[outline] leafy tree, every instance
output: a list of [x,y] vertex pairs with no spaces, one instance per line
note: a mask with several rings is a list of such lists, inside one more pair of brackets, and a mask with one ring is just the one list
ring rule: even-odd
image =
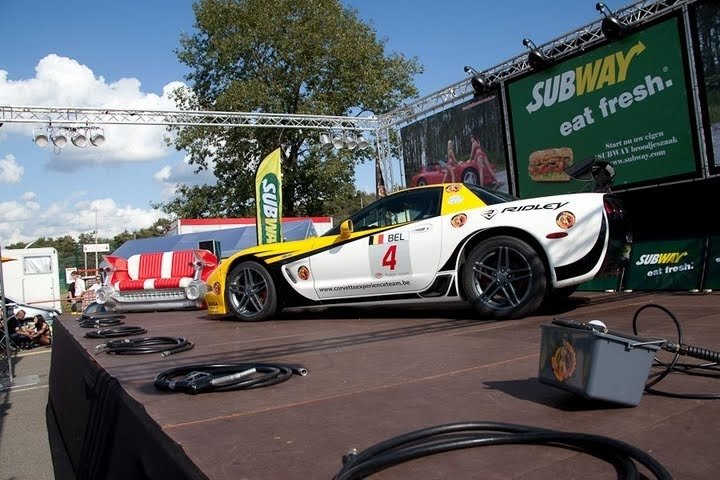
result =
[[[179,108],[191,110],[234,111],[319,115],[380,114],[398,106],[402,101],[418,95],[411,78],[423,70],[415,58],[409,59],[400,54],[385,52],[385,40],[379,40],[373,28],[359,19],[356,11],[346,7],[338,0],[200,0],[193,5],[196,18],[196,33],[181,36],[178,59],[192,69],[187,78],[193,90],[176,90],[175,97]],[[157,206],[180,217],[235,216],[254,215],[254,174],[260,160],[281,145],[286,153],[283,163],[283,209],[286,216],[338,214],[343,200],[358,195],[353,186],[355,164],[376,158],[372,149],[323,153],[313,141],[319,132],[285,128],[258,128],[242,127],[223,129],[216,127],[199,126],[176,128],[175,148],[188,152],[190,163],[200,170],[211,168],[217,180],[217,186],[181,186],[174,200]]]

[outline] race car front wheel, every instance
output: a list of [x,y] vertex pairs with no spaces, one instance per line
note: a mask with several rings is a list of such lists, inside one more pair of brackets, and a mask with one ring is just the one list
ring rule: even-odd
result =
[[533,248],[525,242],[516,238],[507,236],[499,236],[484,241],[473,248],[468,257],[463,271],[462,282],[467,298],[476,308],[482,316],[498,319],[516,318],[532,314],[541,304],[544,298],[547,283],[544,264]]
[[227,302],[235,316],[244,321],[262,321],[274,315],[277,309],[277,294],[273,279],[265,267],[255,261],[245,261],[233,267],[228,276],[227,293]]

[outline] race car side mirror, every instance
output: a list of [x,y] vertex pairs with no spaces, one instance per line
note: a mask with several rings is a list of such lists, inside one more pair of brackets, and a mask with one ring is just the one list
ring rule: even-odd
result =
[[350,236],[353,231],[353,225],[352,221],[348,219],[348,220],[343,221],[340,226],[340,237],[342,238],[346,238]]

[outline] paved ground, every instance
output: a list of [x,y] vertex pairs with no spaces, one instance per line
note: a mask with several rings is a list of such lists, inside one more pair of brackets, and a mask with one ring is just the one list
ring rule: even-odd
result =
[[[7,379],[3,378],[0,393],[0,480],[53,480],[54,476],[49,448],[45,416],[48,393],[48,378],[51,355],[51,348],[40,347],[30,351],[24,351],[12,358],[15,369],[15,381],[11,388],[7,388]],[[29,380],[31,385],[21,385]]]

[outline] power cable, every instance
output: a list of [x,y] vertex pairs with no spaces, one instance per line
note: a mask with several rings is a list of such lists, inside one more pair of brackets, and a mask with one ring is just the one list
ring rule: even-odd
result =
[[[633,317],[633,333],[638,336],[638,319],[641,312],[646,309],[653,308],[661,310],[672,320],[678,335],[677,343],[667,340],[661,345],[662,349],[674,354],[672,360],[668,363],[663,362],[656,357],[654,359],[657,365],[664,367],[661,372],[653,374],[655,378],[646,384],[645,391],[652,394],[676,398],[691,399],[720,399],[720,394],[708,393],[677,393],[658,390],[652,387],[672,373],[680,373],[711,378],[720,378],[720,369],[718,365],[720,358],[720,352],[685,344],[683,327],[676,316],[668,309],[660,305],[650,303],[638,308]],[[698,364],[677,363],[681,355],[704,360],[710,363]]]
[[104,351],[109,354],[128,355],[157,353],[161,353],[162,356],[167,356],[191,349],[195,346],[184,337],[141,337],[139,338],[128,338],[112,340],[96,346],[95,349],[96,354]]
[[96,331],[87,332],[85,335],[86,338],[108,338],[139,335],[147,332],[147,330],[141,327],[135,326],[118,326],[118,327],[95,330]]
[[158,374],[155,379],[154,384],[159,390],[177,391],[189,394],[207,393],[217,391],[245,390],[270,386],[286,381],[291,377],[293,373],[301,376],[307,375],[307,370],[300,366],[270,363],[240,363],[236,364],[201,364],[182,366],[166,370]]
[[92,319],[79,320],[79,326],[83,328],[93,328],[108,327],[117,326],[125,323],[118,317],[110,317],[106,318]]
[[618,479],[636,480],[641,478],[636,462],[648,469],[659,480],[672,479],[671,475],[660,463],[647,453],[640,449],[624,442],[603,436],[583,433],[565,432],[526,426],[491,422],[461,422],[431,427],[404,434],[381,442],[359,453],[353,448],[342,458],[343,465],[340,471],[334,476],[332,480],[351,480],[362,479],[393,466],[418,458],[454,450],[484,446],[525,444],[551,446],[582,452],[596,457],[609,463],[615,468]]

